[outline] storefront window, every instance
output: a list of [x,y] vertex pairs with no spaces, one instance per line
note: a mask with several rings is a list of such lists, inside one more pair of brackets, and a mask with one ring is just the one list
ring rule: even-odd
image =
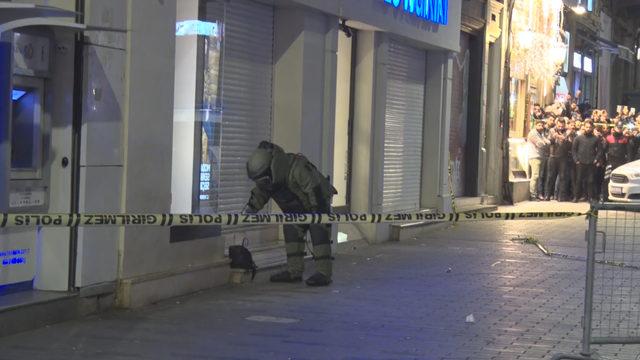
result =
[[566,98],[569,92],[568,86],[567,84],[566,77],[562,76],[557,78],[557,82],[555,88],[555,102],[562,102],[566,101]]
[[529,148],[527,142],[524,138],[509,138],[509,177],[510,181],[529,179],[528,150]]
[[518,91],[519,83],[518,79],[511,79],[510,91],[509,122],[509,129],[513,132],[516,128],[516,124],[518,104]]
[[575,51],[573,63],[575,78],[573,86],[573,91],[575,95],[580,91],[581,95],[577,102],[591,103],[591,100],[593,92],[593,70],[594,66],[592,57],[583,54]]
[[[563,74],[567,74],[569,70],[569,58],[570,52],[566,50],[565,55],[565,61],[564,61],[562,70]],[[565,35],[564,39],[564,43],[566,47],[566,49],[569,49],[571,38],[571,33],[565,30],[564,35]]]
[[526,86],[527,82],[526,80],[513,78],[511,81],[510,95],[509,120],[509,136],[514,138],[523,137],[527,126],[528,115],[526,114],[527,110],[527,105],[529,98]]
[[176,23],[176,63],[174,105],[174,119],[172,193],[172,212],[215,213],[218,209],[220,178],[222,100],[221,99],[221,76],[223,44],[223,20],[209,16],[209,7],[223,6],[217,2],[207,3],[201,7],[198,0],[178,1],[177,8],[178,19]]
[[218,20],[210,23],[215,25],[216,31],[203,37],[203,72],[202,103],[199,120],[200,126],[200,158],[194,165],[199,169],[198,198],[193,211],[204,213],[213,213],[218,211],[218,197],[220,185],[220,162],[221,156],[220,152],[222,104],[220,86],[220,78],[222,46],[222,39],[220,31],[222,27],[222,22]]

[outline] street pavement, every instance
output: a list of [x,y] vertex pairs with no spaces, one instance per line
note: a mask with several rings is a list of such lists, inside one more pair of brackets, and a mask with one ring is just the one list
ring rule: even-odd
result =
[[[346,243],[342,252],[336,256],[334,283],[327,288],[310,288],[302,284],[271,284],[266,281],[267,273],[260,274],[254,283],[218,288],[163,302],[137,310],[117,310],[0,339],[0,359],[452,359],[547,359],[559,352],[577,352],[580,345],[585,263],[581,261],[546,257],[537,248],[518,239],[534,237],[554,251],[576,256],[586,256],[584,217],[558,220],[464,223],[424,233],[409,241],[373,245]],[[544,203],[524,203],[502,211],[586,211],[586,204]],[[636,359],[640,345],[597,347],[604,359]]]

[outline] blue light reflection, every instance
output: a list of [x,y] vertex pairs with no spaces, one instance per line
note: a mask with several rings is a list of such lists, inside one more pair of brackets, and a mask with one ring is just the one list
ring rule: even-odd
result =
[[13,89],[12,92],[12,100],[15,101],[16,101],[23,97],[26,93],[27,92],[23,90]]

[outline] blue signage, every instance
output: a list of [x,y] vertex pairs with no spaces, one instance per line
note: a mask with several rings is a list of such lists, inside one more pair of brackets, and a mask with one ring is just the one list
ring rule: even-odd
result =
[[219,31],[218,24],[214,22],[208,22],[197,20],[188,20],[184,21],[180,21],[176,23],[176,36],[201,35],[215,37],[219,35]]
[[426,21],[430,21],[438,24],[447,25],[448,21],[448,0],[384,0],[385,3],[395,8],[399,8],[406,13],[414,15]]

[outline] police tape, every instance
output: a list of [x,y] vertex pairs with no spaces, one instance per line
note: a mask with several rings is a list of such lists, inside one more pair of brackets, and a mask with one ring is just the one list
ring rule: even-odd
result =
[[446,222],[485,221],[540,220],[548,220],[569,218],[589,215],[589,213],[573,212],[495,212],[491,213],[471,212],[461,213],[399,213],[377,214],[274,214],[10,214],[4,213],[0,215],[0,228],[29,227],[81,227],[104,226],[158,226],[162,227],[183,226],[206,226],[263,225],[267,224],[278,225],[341,224],[366,223],[378,224],[387,223]]

